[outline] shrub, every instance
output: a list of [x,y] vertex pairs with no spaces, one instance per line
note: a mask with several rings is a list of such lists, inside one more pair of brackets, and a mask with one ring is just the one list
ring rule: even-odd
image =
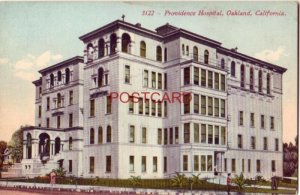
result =
[[235,178],[232,179],[232,182],[237,185],[239,190],[243,190],[245,187],[246,181],[242,173],[238,176],[239,175],[235,175]]

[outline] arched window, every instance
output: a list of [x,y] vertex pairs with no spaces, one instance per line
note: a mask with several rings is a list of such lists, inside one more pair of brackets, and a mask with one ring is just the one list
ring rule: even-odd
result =
[[189,46],[187,44],[186,49],[186,55],[189,56]]
[[233,60],[231,63],[231,76],[235,77],[235,68],[236,70],[235,66],[235,62]]
[[157,46],[156,49],[156,60],[158,61],[162,61],[162,50],[161,46]]
[[103,72],[104,72],[102,67],[101,66],[98,70],[98,87],[104,86],[103,85]]
[[185,46],[186,45],[182,44],[182,55],[185,55]]
[[110,35],[110,54],[114,54],[116,52],[117,42],[117,38],[116,33],[115,35],[114,33]]
[[101,39],[98,41],[98,58],[104,57],[104,52],[105,48],[104,44],[105,46],[104,41],[105,40]]
[[26,137],[27,139],[27,159],[31,159],[32,157],[32,137],[30,133],[27,133]]
[[72,150],[73,142],[73,141],[72,137],[69,137],[69,150]]
[[242,63],[240,70],[241,83],[240,85],[243,89],[245,86],[245,67]]
[[259,92],[262,92],[262,87],[263,83],[262,76],[263,78],[262,71],[261,69],[259,72],[259,83],[258,84]]
[[62,79],[62,75],[61,71],[58,71],[57,75],[58,81],[61,81]]
[[62,98],[60,93],[58,93],[57,96],[57,106],[59,109],[62,105]]
[[198,49],[195,45],[193,48],[193,60],[197,62],[198,60]]
[[70,72],[69,68],[66,68],[65,71],[65,82],[67,85],[70,81]]
[[91,128],[90,131],[90,144],[94,144],[94,142],[95,134],[94,136],[95,133],[93,128]]
[[107,127],[107,131],[106,142],[109,143],[111,142],[112,138],[111,126],[109,124]]
[[94,49],[92,44],[90,42],[87,46],[87,56],[88,60],[92,60],[93,59],[93,55]]
[[164,51],[164,62],[166,62],[168,60],[167,55],[167,48],[165,48]]
[[131,52],[129,50],[131,49],[129,48],[130,46],[131,39],[130,36],[126,33],[125,32],[122,36],[122,52],[129,53]]
[[140,44],[140,56],[142,57],[146,57],[146,43],[143,41],[141,41]]
[[103,143],[103,131],[101,125],[98,129],[98,143],[101,144]]
[[221,68],[224,69],[225,69],[225,61],[222,57],[221,62]]
[[53,87],[54,85],[54,75],[52,73],[50,76],[50,87]]
[[271,80],[270,82],[271,78],[270,80],[270,75],[268,72],[267,77],[267,94],[270,94],[270,90]]
[[55,154],[59,153],[60,152],[61,142],[60,138],[58,137],[56,138],[55,139]]
[[254,71],[252,66],[250,69],[250,90],[254,90]]
[[204,62],[205,64],[209,64],[209,54],[208,50],[205,50],[204,55]]

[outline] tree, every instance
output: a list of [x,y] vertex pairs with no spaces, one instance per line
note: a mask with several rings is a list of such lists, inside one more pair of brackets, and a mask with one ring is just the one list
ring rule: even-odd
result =
[[15,162],[19,162],[23,157],[23,129],[28,126],[21,126],[19,129],[14,132],[12,136],[10,142],[9,140],[8,147],[11,149],[12,153],[12,157]]
[[295,139],[295,145],[292,145],[294,144],[290,142],[288,145],[288,143],[284,143],[283,146],[284,159],[283,166],[283,170],[284,176],[292,176],[297,171],[298,167],[298,135]]
[[242,172],[240,175],[235,175],[235,178],[232,179],[232,182],[238,186],[239,190],[243,190],[245,186],[246,182],[245,178],[244,177]]
[[3,141],[0,141],[0,171],[2,169],[4,158],[4,152],[7,147],[7,142]]
[[192,174],[192,177],[190,178],[191,188],[192,191],[193,187],[194,186],[195,186],[201,183],[202,182],[199,177],[200,175],[201,174],[196,175]]
[[181,188],[188,183],[188,181],[184,174],[179,174],[181,173],[176,172],[176,174],[173,178],[172,180],[172,184],[173,186],[177,186]]

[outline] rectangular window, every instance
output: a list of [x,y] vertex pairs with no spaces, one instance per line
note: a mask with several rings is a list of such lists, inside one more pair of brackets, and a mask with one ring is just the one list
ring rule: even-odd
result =
[[201,113],[202,115],[206,115],[206,96],[201,96]]
[[194,171],[199,171],[199,156],[198,155],[194,155]]
[[95,116],[95,100],[93,99],[91,100],[90,101],[90,115],[91,117]]
[[194,123],[194,143],[199,143],[199,136],[200,138],[199,133],[199,124],[198,123]]
[[219,99],[218,98],[214,98],[214,115],[217,117],[219,117]]
[[130,156],[129,159],[129,171],[132,172],[134,171],[134,156]]
[[158,73],[158,89],[162,89],[162,74],[160,73]]
[[190,143],[190,124],[189,123],[185,123],[184,126],[184,143]]
[[156,72],[152,72],[152,88],[156,88]]
[[248,159],[248,171],[250,174],[251,170],[251,159]]
[[198,67],[194,67],[194,83],[195,85],[199,85],[199,68]]
[[253,136],[251,136],[251,149],[256,149],[256,138]]
[[69,168],[69,173],[72,173],[72,160],[69,160],[69,167],[68,170]]
[[125,68],[125,83],[130,83],[130,66],[126,65]]
[[213,72],[212,71],[208,71],[208,88],[213,88]]
[[188,156],[187,155],[183,155],[183,171],[188,171]]
[[221,99],[221,117],[223,117],[224,119],[225,115],[225,100]]
[[167,101],[164,101],[164,117],[167,117],[168,113],[167,105]]
[[142,130],[142,143],[145,144],[147,143],[147,131],[146,127],[143,127]]
[[201,124],[201,143],[206,143],[206,125],[205,124]]
[[164,73],[164,88],[166,91],[167,87],[167,73]]
[[142,156],[142,172],[146,172],[147,170],[147,164],[146,159],[147,161],[146,156]]
[[190,95],[192,94],[188,94],[184,95],[184,101],[183,99],[184,107],[184,114],[186,114],[190,113]]
[[129,105],[129,113],[134,113],[134,107],[133,96],[130,96],[128,100],[129,102],[128,101]]
[[177,127],[175,127],[175,144],[179,144],[179,128]]
[[225,91],[225,75],[222,74],[221,77],[221,90],[224,91]]
[[73,103],[73,91],[69,91],[69,105],[72,105]]
[[149,99],[146,99],[145,102],[145,114],[148,115],[149,115],[150,111],[149,110],[150,106],[150,102]]
[[198,94],[194,94],[194,113],[199,113],[199,95]]
[[256,160],[256,172],[260,173],[261,171],[261,161],[260,160]]
[[163,102],[159,101],[157,103],[157,116],[160,117],[162,116],[162,103]]
[[41,105],[39,105],[38,110],[38,117],[41,118],[42,114],[42,109]]
[[271,161],[271,166],[272,172],[276,172],[276,161],[274,160]]
[[243,143],[242,136],[240,133],[238,136],[238,148],[243,148]]
[[157,142],[160,146],[162,143],[162,129],[160,128],[158,128],[157,135]]
[[261,128],[264,129],[265,127],[264,115],[261,115]]
[[111,172],[111,168],[112,164],[111,160],[111,156],[106,156],[106,172]]
[[224,158],[224,171],[227,172],[227,158]]
[[60,128],[61,122],[61,121],[60,118],[61,120],[60,116],[57,116],[57,128]]
[[270,118],[270,129],[273,130],[274,130],[274,125],[275,127],[274,122],[274,117],[272,115]]
[[279,151],[279,139],[277,137],[275,140],[275,151]]
[[208,115],[211,115],[212,117],[213,113],[213,98],[212,97],[208,97]]
[[131,125],[130,125],[129,140],[130,143],[134,143],[135,141],[135,126]]
[[106,113],[109,114],[112,112],[112,101],[111,96],[107,96],[106,99]]
[[208,125],[208,144],[213,144],[213,126],[212,125]]
[[234,159],[233,158],[231,163],[232,171],[232,172],[236,172],[236,160]]
[[158,168],[157,169],[158,166],[157,165],[158,161],[157,163],[157,158],[155,155],[153,158],[153,172],[157,172]]
[[215,137],[214,140],[214,144],[218,145],[219,143],[219,126],[215,126],[215,130],[214,137]]
[[185,69],[184,67],[184,85],[186,85],[190,84],[190,67],[186,67]]
[[167,157],[165,155],[164,160],[164,170],[163,168],[164,172],[167,172]]
[[143,98],[139,98],[139,114],[143,114],[143,105],[144,107],[143,102]]
[[94,163],[95,158],[92,156],[90,156],[90,164],[89,171],[90,173],[94,173],[94,172],[95,166],[94,168],[95,162]]
[[214,86],[216,90],[219,90],[219,74],[218,73],[214,73]]
[[221,127],[221,145],[225,145],[226,143],[226,127]]
[[169,131],[169,143],[172,144],[173,144],[173,128],[170,128]]
[[241,127],[244,123],[243,117],[244,119],[243,115],[243,111],[239,111],[239,124]]
[[201,70],[201,86],[207,87],[206,86],[206,70],[202,69]]
[[167,145],[168,143],[168,130],[166,127],[164,130],[164,145]]
[[148,70],[144,70],[144,81],[143,85],[144,87],[148,87],[149,77],[149,75]]
[[264,145],[264,150],[268,150],[268,148],[267,137],[264,137],[263,141]]
[[254,113],[250,113],[250,127],[255,127],[255,117]]
[[151,106],[151,116],[156,116],[156,102],[153,100],[152,99]]
[[48,111],[50,108],[50,99],[51,98],[47,97],[47,106],[46,107]]
[[49,128],[50,126],[50,119],[48,117],[46,120],[46,127]]
[[206,156],[205,155],[201,155],[201,171],[206,171]]
[[104,75],[105,85],[108,85],[108,74],[106,74]]
[[70,128],[73,127],[73,114],[71,112],[69,115],[69,126]]
[[207,171],[212,171],[212,166],[213,164],[212,159],[212,155],[208,155],[207,158]]
[[243,158],[242,161],[242,172],[245,172],[245,163]]

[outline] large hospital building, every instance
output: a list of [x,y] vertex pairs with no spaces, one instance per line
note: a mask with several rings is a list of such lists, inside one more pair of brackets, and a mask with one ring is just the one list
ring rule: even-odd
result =
[[[212,177],[229,173],[236,174],[243,172],[245,177],[254,177],[258,175],[268,178],[274,175],[282,176],[283,163],[282,146],[282,76],[286,69],[276,65],[268,63],[238,52],[236,48],[232,49],[224,48],[219,42],[169,24],[162,25],[153,31],[145,28],[139,23],[133,24],[120,20],[116,20],[78,38],[84,43],[83,56],[74,57],[40,70],[41,77],[33,83],[36,89],[35,110],[35,125],[24,129],[24,138],[22,168],[22,174],[31,177],[43,175],[55,168],[62,167],[67,171],[67,175],[72,175],[80,177],[125,178],[132,176],[141,176],[141,178],[168,178],[177,171],[188,175],[201,173],[199,177]],[[180,98],[172,96],[181,94]],[[170,99],[164,98],[167,94]]]

